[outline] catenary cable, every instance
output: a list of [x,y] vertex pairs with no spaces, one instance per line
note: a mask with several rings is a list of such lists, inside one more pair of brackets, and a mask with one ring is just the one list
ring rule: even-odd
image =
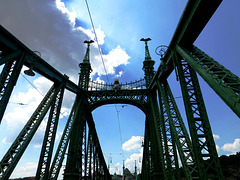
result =
[[[96,40],[98,47],[98,49],[100,54],[101,60],[104,68],[105,74],[106,72],[106,77],[109,84],[110,84],[109,77],[108,79],[108,74],[106,68],[103,58],[100,46],[98,40],[94,25],[90,10],[87,0],[85,0],[85,1],[87,8],[90,19],[92,26],[93,30]],[[123,145],[122,141],[121,128],[120,124],[119,113],[117,109],[116,104],[115,107],[117,114],[118,124],[120,137],[121,145],[123,159],[125,159],[124,157],[124,153],[122,145]]]

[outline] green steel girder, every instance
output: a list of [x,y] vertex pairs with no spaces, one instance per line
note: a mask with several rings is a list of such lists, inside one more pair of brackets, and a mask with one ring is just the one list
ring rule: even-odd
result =
[[[64,175],[64,179],[76,179],[83,178],[92,179],[95,171],[98,179],[110,179],[110,175],[106,165],[97,135],[95,127],[91,113],[87,110],[88,105],[84,102],[78,105],[78,112],[75,116],[75,122],[72,129],[70,140],[67,163]],[[84,130],[86,126],[86,120],[89,128],[88,142],[86,145],[86,129]],[[84,158],[85,165],[81,163]],[[86,151],[82,152],[84,147]],[[85,99],[84,97],[80,97],[81,99]],[[81,169],[85,166],[84,170]]]
[[149,131],[149,124],[147,120],[147,118],[145,121],[144,144],[143,152],[142,165],[141,179],[148,180],[150,180],[150,176],[151,162],[151,151],[150,146],[151,142],[150,144]]
[[[98,173],[98,175],[104,175],[103,176],[102,180],[103,179],[107,179],[105,180],[111,179],[110,174],[105,161],[104,159],[104,155],[103,155],[99,140],[97,134],[97,133],[94,122],[92,115],[89,110],[89,112],[87,117],[88,127],[89,125],[89,131],[92,131],[93,133],[93,142],[95,149],[96,147],[96,152],[98,156],[98,162],[100,167]],[[101,179],[101,177],[99,177],[101,176],[97,177],[97,178]]]
[[198,167],[199,177],[201,179],[214,178],[219,179],[223,179],[222,171],[220,165],[211,129],[207,114],[202,95],[201,91],[196,72],[191,67],[183,58],[181,61],[176,60],[175,64],[176,63],[179,75],[180,83],[182,91],[184,103],[190,131],[195,159],[196,163]]
[[[168,47],[169,47],[167,51],[164,56],[165,62],[160,64],[156,73],[149,87],[149,89],[153,89],[155,88],[157,79],[167,79],[167,77],[171,74],[174,69],[173,58],[175,58],[174,55],[174,51],[176,44],[184,45],[185,47],[190,46],[192,45],[206,25],[220,4],[221,4],[222,0],[189,0],[179,21],[173,36],[170,43]],[[163,64],[168,66],[168,70],[163,72],[162,68]]]
[[174,98],[170,88],[167,81],[166,80],[162,82],[157,82],[159,94],[161,94],[160,100],[162,99],[164,105],[166,109],[168,118],[172,133],[172,138],[175,140],[178,151],[182,165],[184,169],[183,169],[185,176],[185,178],[189,180],[194,179],[198,179],[197,168],[196,164],[194,160],[192,146],[188,133],[181,116]]
[[2,65],[8,62],[9,61],[16,59],[18,59],[20,56],[22,52],[19,50],[17,51],[15,51],[9,54],[1,56],[0,61],[0,65]]
[[85,176],[87,176],[85,177],[90,180],[94,177],[91,176],[93,175],[92,168],[95,168],[92,165],[92,160],[93,162],[92,158],[93,148],[93,131],[91,130],[89,130],[88,140],[87,147],[87,151],[86,158],[87,156],[86,171],[87,169],[86,173],[87,172]]
[[136,106],[146,113],[146,107],[147,101],[148,91],[144,89],[140,89],[138,90],[115,90],[95,91],[90,91],[86,92],[87,97],[90,105],[90,109],[93,110],[102,105],[107,104],[122,103],[131,104]]
[[51,108],[49,116],[48,121],[46,128],[45,135],[43,142],[41,153],[36,174],[36,179],[48,180],[50,166],[52,155],[57,129],[60,113],[62,103],[64,92],[64,85],[63,87],[58,94]]
[[86,113],[86,106],[85,99],[82,95],[81,97],[78,97],[81,99],[75,114],[74,117],[74,123],[73,123],[71,132],[70,137],[69,147],[67,155],[67,159],[66,168],[64,174],[64,179],[66,180],[77,179],[81,178],[82,174],[82,165],[80,160],[82,160],[82,148],[83,144],[84,132],[86,124],[86,116],[85,111]]
[[160,111],[161,112],[160,115],[161,119],[160,124],[162,131],[163,140],[164,144],[163,143],[165,151],[164,152],[165,164],[167,176],[169,180],[174,179],[178,179],[179,175],[180,177],[179,171],[178,156],[177,158],[176,144],[177,138],[173,131],[174,131],[174,128],[172,124],[171,123],[171,113],[170,115],[167,99],[166,101],[167,96],[163,96],[165,95],[161,86],[159,82],[157,82],[158,86],[158,92]]
[[0,76],[0,124],[10,97],[13,89],[16,84],[18,78],[23,65],[24,61],[25,54],[23,53],[22,52],[18,58],[19,59],[11,59],[5,63],[5,64]]
[[163,145],[162,128],[160,124],[161,119],[160,118],[159,106],[158,105],[156,91],[155,93],[151,93],[148,98],[149,102],[150,110],[148,114],[146,114],[148,119],[150,130],[151,147],[151,151],[152,157],[151,156],[152,162],[152,168],[153,170],[151,174],[153,180],[162,179],[160,178],[167,179],[167,175],[166,173],[164,159],[163,155],[164,153]]
[[49,179],[53,180],[57,180],[65,155],[66,151],[69,141],[71,132],[73,128],[72,127],[74,123],[76,114],[81,100],[79,96],[76,97],[76,98],[72,108],[66,124],[58,147],[50,169],[49,175]]
[[83,90],[76,85],[76,84],[71,81],[66,79],[65,75],[63,75],[45,61],[33,51],[32,51],[28,48],[21,42],[4,28],[4,27],[0,25],[0,51],[2,51],[2,56],[5,57],[6,55],[6,58],[0,60],[0,64],[3,63],[7,62],[7,60],[11,60],[11,58],[7,58],[7,56],[11,57],[11,54],[15,54],[14,53],[18,54],[19,52],[20,51],[25,54],[24,65],[30,68],[33,63],[34,65],[33,70],[39,74],[54,82],[61,82],[66,81],[66,89],[67,89],[72,92],[75,93],[83,92]]
[[45,116],[48,110],[52,104],[63,85],[63,83],[59,85],[54,84],[43,99],[36,110],[35,111],[14,142],[13,142],[11,146],[3,158],[0,163],[0,179],[4,180],[9,178],[9,177],[20,159],[27,147],[38,128],[40,124]]
[[86,153],[87,147],[87,124],[86,119],[84,119],[84,123],[82,125],[81,132],[82,132],[81,136],[79,140],[78,149],[78,160],[76,160],[80,163],[77,164],[79,171],[79,175],[80,173],[81,175],[84,176],[86,175],[85,167],[86,161],[86,155],[87,151]]
[[240,78],[227,69],[212,58],[202,51],[196,47],[194,45],[193,47],[188,49],[188,50],[183,48],[179,46],[176,46],[176,49],[178,52],[189,64],[209,85],[222,99],[232,110],[240,119]]

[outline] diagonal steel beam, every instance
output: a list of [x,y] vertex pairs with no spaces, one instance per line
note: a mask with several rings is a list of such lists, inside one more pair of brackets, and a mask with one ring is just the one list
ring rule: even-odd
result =
[[49,108],[52,104],[58,93],[63,84],[59,85],[54,84],[48,92],[33,114],[16,139],[12,144],[12,145],[4,156],[0,163],[0,179],[4,180],[9,178],[12,172],[16,166],[26,149],[41,123],[47,112]]
[[[222,0],[189,0],[180,19],[174,34],[169,45],[169,47],[164,57],[165,61],[162,63],[160,65],[149,87],[151,89],[153,89],[156,85],[156,79],[162,79],[160,78],[166,79],[172,72],[174,68],[174,65],[172,59],[174,58],[174,54],[173,50],[175,49],[176,44],[179,44],[185,47],[188,46],[192,45],[206,25],[220,4],[221,4]],[[162,65],[166,65],[169,67],[167,71],[163,71]]]
[[[3,55],[3,56],[12,54],[17,51],[21,51],[25,54],[24,65],[30,68],[34,61],[34,65],[33,70],[39,74],[54,82],[60,82],[65,81],[65,75],[63,75],[58,71],[42,59],[42,58],[32,51],[21,42],[9,32],[2,26],[0,24],[0,50],[2,51]],[[69,80],[67,80],[66,83],[66,88],[72,92],[76,93],[78,92],[82,92],[82,91],[76,84]],[[1,59],[0,63],[5,60],[7,59]]]
[[239,118],[240,116],[240,78],[235,75],[230,71],[221,65],[216,61],[203,52],[199,49],[195,47],[194,46],[194,50],[188,50],[183,48],[177,45],[176,49],[180,55],[186,59],[186,60],[191,66],[208,84],[219,96],[232,110]]

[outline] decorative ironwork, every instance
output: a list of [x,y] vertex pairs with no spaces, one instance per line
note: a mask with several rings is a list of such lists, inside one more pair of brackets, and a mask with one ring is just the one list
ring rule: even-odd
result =
[[168,46],[164,45],[162,45],[158,46],[155,50],[155,53],[161,57],[160,59],[161,61],[164,57],[167,50],[169,49]]
[[[135,80],[137,81],[127,83],[127,82],[123,84],[124,83],[120,83],[119,85],[121,90],[133,90],[142,89],[146,89],[146,84],[144,79],[139,79],[141,80]],[[98,91],[113,90],[114,88],[114,83],[109,84],[105,84],[101,82],[91,81],[89,83],[88,91]]]

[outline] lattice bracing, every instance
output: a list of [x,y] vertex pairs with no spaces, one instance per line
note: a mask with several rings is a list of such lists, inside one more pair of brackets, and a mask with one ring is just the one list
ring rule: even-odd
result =
[[188,50],[179,46],[177,46],[177,50],[186,60],[210,86],[236,114],[240,117],[240,78],[227,69],[219,63],[205,53],[195,46],[192,46],[192,48],[188,48]]

